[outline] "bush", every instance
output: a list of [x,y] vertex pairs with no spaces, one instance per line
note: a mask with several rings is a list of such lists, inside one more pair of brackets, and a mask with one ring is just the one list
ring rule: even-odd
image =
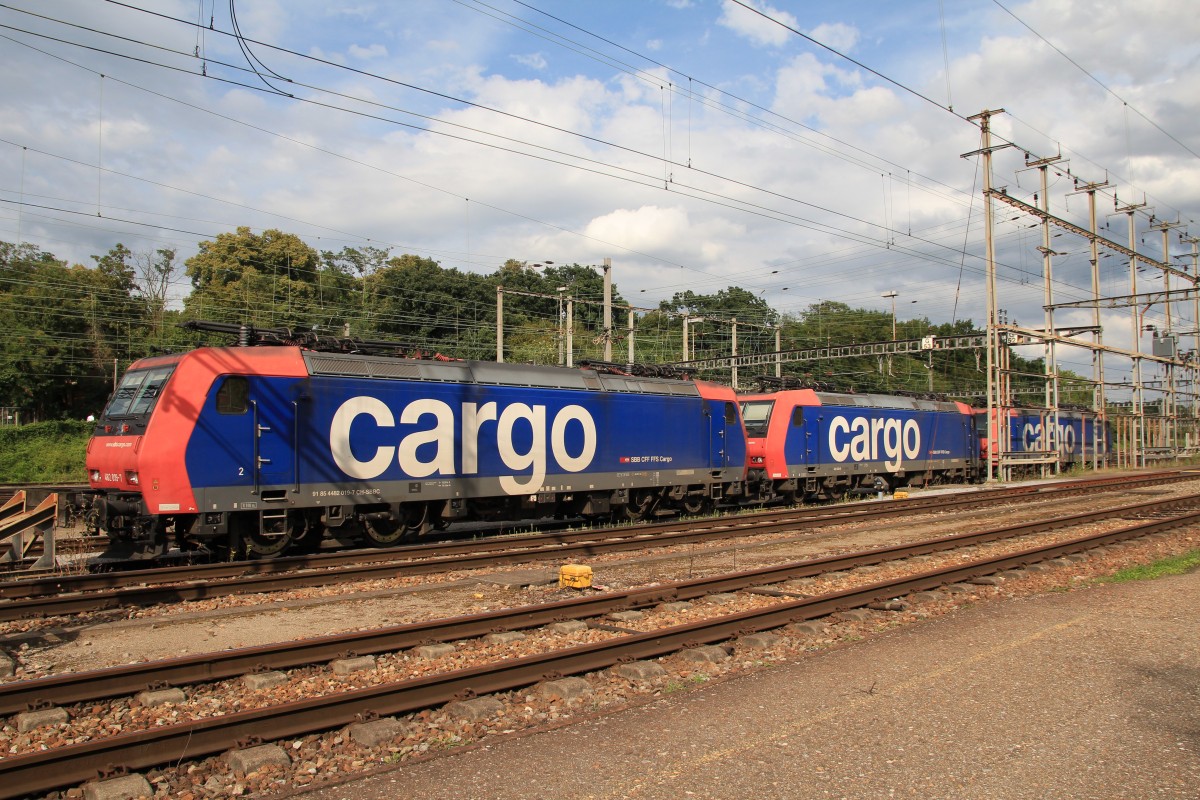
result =
[[86,483],[85,457],[87,443],[95,424],[83,421],[62,420],[29,424],[21,427],[0,427],[0,483]]

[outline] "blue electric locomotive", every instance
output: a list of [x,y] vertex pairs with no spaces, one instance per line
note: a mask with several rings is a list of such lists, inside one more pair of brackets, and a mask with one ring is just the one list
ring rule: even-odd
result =
[[900,486],[975,481],[980,475],[978,451],[970,407],[960,403],[932,401],[896,396],[818,392],[809,388],[740,396],[747,435],[748,490],[766,502],[779,496],[787,500],[836,499],[857,491],[879,491]]
[[[1025,471],[1031,470],[1048,459],[1057,462],[1063,470],[1076,466],[1089,466],[1095,461],[1102,464],[1107,460],[1112,450],[1112,434],[1109,424],[1099,422],[1093,411],[1061,410],[1055,413],[1044,409],[1014,408],[1003,408],[997,417],[1002,420],[1007,419],[1007,433],[1002,429],[993,432],[997,441],[1007,441],[1007,448],[1002,448],[1015,457],[1028,456],[1032,459]],[[975,409],[975,417],[981,455],[986,461],[990,455],[993,464],[997,459],[989,453],[986,409]]]
[[697,381],[607,373],[600,370],[347,354],[287,346],[200,348],[183,354],[146,359],[132,365],[99,422],[86,457],[92,487],[101,494],[90,515],[92,524],[154,556],[175,540],[180,547],[230,547],[255,557],[318,546],[326,538],[385,546],[462,520],[614,515],[644,519],[664,513],[697,513],[743,491],[746,440],[734,391]]

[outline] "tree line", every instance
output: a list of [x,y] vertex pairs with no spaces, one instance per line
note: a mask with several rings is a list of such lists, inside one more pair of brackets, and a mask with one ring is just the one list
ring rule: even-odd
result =
[[[257,233],[243,227],[200,243],[197,253],[182,263],[173,248],[136,253],[119,243],[88,265],[70,264],[31,244],[0,243],[0,408],[21,410],[22,421],[79,418],[101,411],[120,373],[136,358],[227,342],[227,338],[180,329],[180,321],[202,320],[319,331],[334,336],[401,342],[410,354],[440,353],[457,358],[489,360],[495,358],[497,289],[503,286],[505,361],[560,364],[565,344],[567,305],[574,305],[573,361],[603,357],[603,277],[599,268],[586,265],[533,265],[510,259],[487,275],[447,268],[432,259],[369,246],[319,252],[295,235],[272,229]],[[730,355],[733,318],[738,320],[738,353],[774,352],[777,327],[785,349],[890,340],[892,314],[822,301],[797,314],[779,314],[757,294],[733,285],[710,295],[684,291],[654,307],[635,310],[635,360],[654,364],[682,361],[684,317],[690,320],[688,356],[698,359]],[[982,392],[982,378],[972,351],[938,353],[935,365],[919,357],[897,356],[886,363],[875,357],[784,366],[786,373],[822,386],[859,391]],[[900,337],[959,335],[975,329],[969,320],[936,326],[924,318],[899,321]],[[613,285],[613,361],[625,362],[628,350],[626,308],[630,305]],[[1037,374],[1041,362],[1017,360],[1013,369]],[[728,381],[727,370],[701,376]]]

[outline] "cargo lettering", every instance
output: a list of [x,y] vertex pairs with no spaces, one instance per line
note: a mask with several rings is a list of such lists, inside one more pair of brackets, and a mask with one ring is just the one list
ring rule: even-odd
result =
[[[488,427],[494,429],[494,447],[504,465],[515,473],[528,470],[528,474],[500,476],[501,488],[510,495],[537,492],[546,477],[549,456],[565,472],[581,472],[592,463],[597,449],[597,429],[590,412],[578,404],[561,407],[547,426],[547,406],[513,403],[500,408],[496,402],[462,402],[458,415],[450,404],[432,398],[409,402],[400,412],[400,425],[428,425],[401,436],[394,445],[379,445],[366,461],[353,454],[350,443],[351,427],[370,424],[359,417],[369,417],[377,429],[397,427],[392,409],[376,397],[360,396],[345,401],[334,414],[330,429],[330,448],[335,463],[348,476],[364,481],[380,477],[394,461],[407,477],[423,478],[435,475],[455,476],[456,472],[456,444],[461,443],[461,475],[473,475],[479,472],[480,441]],[[566,434],[573,423],[582,431],[582,444],[576,454],[569,451]],[[531,441],[523,453],[514,442],[517,431],[527,432]]]
[[921,435],[919,425],[915,419],[902,420],[894,418],[869,418],[860,416],[849,420],[843,416],[837,416],[831,420],[828,437],[829,451],[836,462],[852,461],[857,462],[876,461],[886,457],[885,468],[894,471],[899,470],[903,458],[914,459],[919,456],[921,444]]
[[[1061,453],[1076,453],[1076,429],[1069,424],[1059,424],[1047,423],[1045,427],[1049,433],[1044,450],[1056,450]],[[1042,437],[1043,427],[1042,423],[1030,423],[1024,424],[1022,432],[1022,443],[1025,451],[1030,451],[1042,449],[1040,442]]]

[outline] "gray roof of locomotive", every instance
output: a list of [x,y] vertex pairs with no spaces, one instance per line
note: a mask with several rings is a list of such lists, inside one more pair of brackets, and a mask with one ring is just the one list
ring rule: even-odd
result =
[[816,392],[818,397],[823,405],[929,411],[947,411],[958,412],[959,408],[955,402],[920,399],[911,397],[877,394],[859,394],[824,392]]
[[675,379],[607,374],[592,370],[537,365],[500,363],[484,361],[445,361],[305,351],[303,355],[310,375],[364,378],[379,380],[394,380],[512,386],[685,396],[699,396],[699,391],[693,382]]

